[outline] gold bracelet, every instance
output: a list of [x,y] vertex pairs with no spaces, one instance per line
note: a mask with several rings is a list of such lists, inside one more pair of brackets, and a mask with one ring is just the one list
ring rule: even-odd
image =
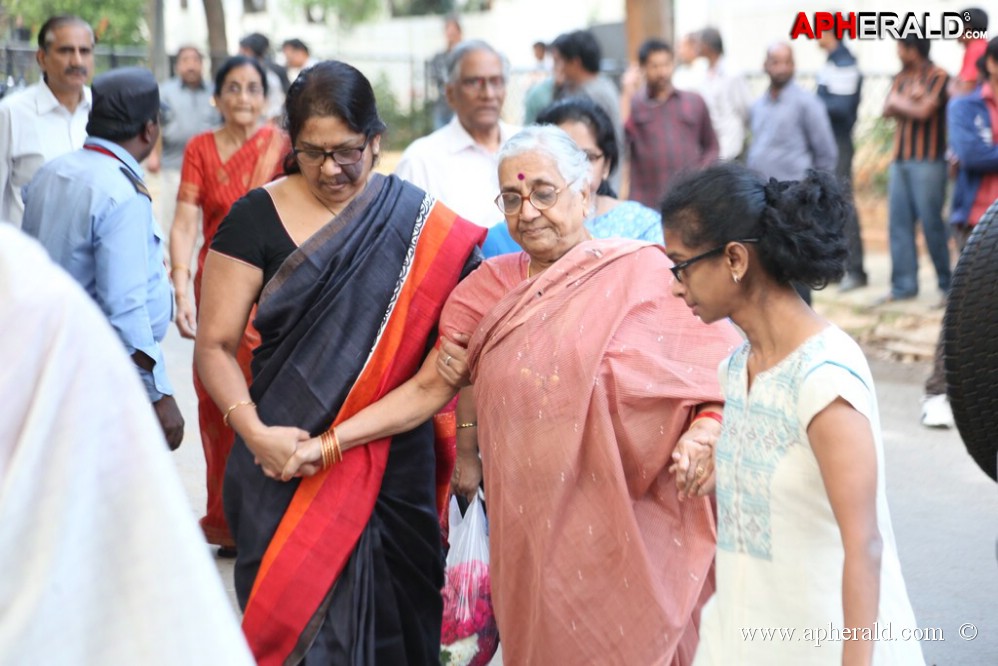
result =
[[254,402],[247,400],[243,400],[245,401],[240,401],[230,406],[226,411],[223,417],[223,422],[226,427],[230,427],[229,419],[232,412],[236,409],[241,406],[255,406]]
[[477,427],[477,422],[466,422],[468,423],[463,423],[457,424],[456,428],[459,429],[463,429]]
[[190,269],[187,265],[181,264],[173,264],[171,268],[171,275],[178,270],[184,270],[189,274],[191,273]]

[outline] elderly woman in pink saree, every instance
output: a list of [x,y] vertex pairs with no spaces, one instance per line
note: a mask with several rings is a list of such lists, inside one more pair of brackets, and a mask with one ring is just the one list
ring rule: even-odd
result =
[[[511,138],[500,154],[500,206],[513,237],[526,252],[491,258],[454,289],[441,317],[441,329],[473,334],[467,352],[477,410],[477,427],[490,523],[493,598],[506,664],[689,664],[696,648],[699,607],[713,590],[712,570],[716,533],[709,501],[702,497],[680,497],[670,471],[677,448],[712,445],[719,431],[720,394],[716,367],[741,340],[732,326],[708,327],[669,296],[671,263],[660,246],[630,240],[590,240],[582,222],[589,207],[588,164],[585,154],[557,127],[532,127]],[[700,467],[688,473],[705,479],[711,472]]]

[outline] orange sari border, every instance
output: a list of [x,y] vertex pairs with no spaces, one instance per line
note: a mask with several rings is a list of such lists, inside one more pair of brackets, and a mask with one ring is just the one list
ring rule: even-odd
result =
[[[342,571],[372,513],[386,466],[391,439],[387,438],[348,450],[340,463],[311,478],[302,481],[262,561],[243,620],[243,629],[259,664],[282,664],[300,643],[311,639],[303,636]],[[435,327],[446,298],[460,278],[461,264],[445,257],[468,256],[473,245],[481,243],[486,231],[462,222],[445,206],[433,204],[416,244],[412,264],[368,362],[351,389],[333,424],[338,424],[373,403],[413,375],[423,357],[425,340]]]

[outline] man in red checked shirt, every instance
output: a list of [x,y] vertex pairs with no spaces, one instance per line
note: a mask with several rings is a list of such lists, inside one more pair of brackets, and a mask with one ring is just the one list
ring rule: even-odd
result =
[[630,188],[628,198],[657,210],[672,178],[681,171],[706,167],[718,159],[719,146],[706,104],[700,94],[676,89],[673,85],[672,78],[675,66],[672,48],[663,41],[653,38],[643,43],[639,50],[639,62],[645,83],[645,88],[631,93],[629,117],[625,120],[626,143],[630,159]]

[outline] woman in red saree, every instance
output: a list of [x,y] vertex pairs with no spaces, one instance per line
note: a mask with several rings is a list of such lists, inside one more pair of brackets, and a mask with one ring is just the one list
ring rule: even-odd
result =
[[[170,236],[171,274],[174,283],[177,307],[177,325],[182,337],[193,339],[196,331],[195,309],[200,303],[202,269],[215,232],[235,201],[251,190],[268,182],[282,172],[282,160],[290,148],[286,135],[272,125],[261,123],[260,116],[267,90],[266,78],[258,62],[244,56],[235,56],[225,62],[216,75],[214,97],[224,121],[223,127],[193,137],[185,151],[177,205]],[[233,431],[224,423],[223,416],[208,395],[195,367],[193,378],[198,400],[200,433],[206,461],[207,507],[200,524],[208,542],[219,546],[219,555],[232,557],[235,546],[222,509],[222,484],[226,463],[234,438]],[[261,339],[250,323],[241,341],[238,354],[240,365],[248,381],[252,352]],[[197,257],[197,270],[194,274],[194,307],[189,301],[188,282],[192,276],[190,262],[197,240],[198,212],[202,214],[203,243]]]

